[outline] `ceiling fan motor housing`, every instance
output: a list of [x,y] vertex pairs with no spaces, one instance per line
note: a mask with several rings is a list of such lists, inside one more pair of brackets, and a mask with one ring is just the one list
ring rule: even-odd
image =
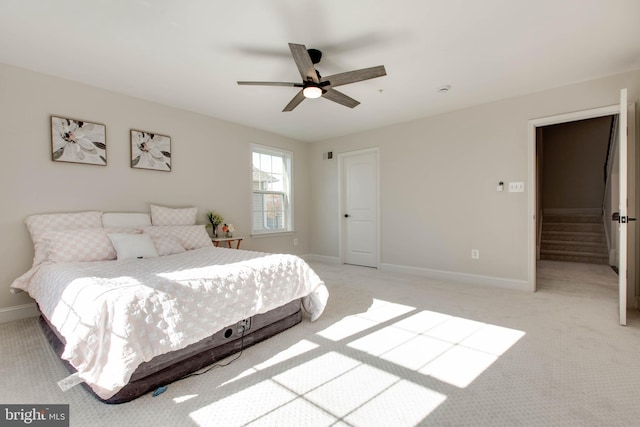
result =
[[311,60],[313,64],[315,64],[319,63],[322,57],[322,52],[316,49],[307,49],[307,51]]

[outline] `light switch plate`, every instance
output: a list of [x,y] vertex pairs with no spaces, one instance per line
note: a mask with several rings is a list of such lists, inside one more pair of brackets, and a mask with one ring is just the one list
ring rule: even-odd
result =
[[524,192],[524,182],[509,182],[509,192]]

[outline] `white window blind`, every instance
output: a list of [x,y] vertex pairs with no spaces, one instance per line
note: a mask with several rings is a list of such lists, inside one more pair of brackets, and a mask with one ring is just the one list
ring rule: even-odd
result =
[[287,151],[258,145],[252,145],[252,234],[263,234],[293,231],[293,222],[291,189],[292,163],[292,153]]

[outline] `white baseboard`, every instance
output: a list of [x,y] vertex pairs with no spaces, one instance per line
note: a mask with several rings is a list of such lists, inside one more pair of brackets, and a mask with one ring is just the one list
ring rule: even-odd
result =
[[393,272],[417,275],[433,279],[451,281],[477,285],[484,285],[502,288],[518,290],[524,290],[529,291],[531,288],[529,283],[525,280],[508,279],[495,277],[469,274],[423,268],[405,266],[390,264],[381,264],[381,270]]
[[602,215],[603,213],[601,208],[544,208],[543,211],[543,215]]
[[340,259],[337,257],[328,256],[312,254],[309,254],[301,256],[305,261],[318,262],[328,264],[333,264],[335,265],[340,264]]
[[0,308],[0,323],[5,323],[26,318],[39,316],[39,312],[35,303],[30,303],[6,308]]

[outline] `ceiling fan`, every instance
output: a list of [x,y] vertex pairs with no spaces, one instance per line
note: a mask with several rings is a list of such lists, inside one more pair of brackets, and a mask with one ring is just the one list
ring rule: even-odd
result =
[[360,104],[358,101],[333,88],[338,86],[370,79],[387,75],[384,66],[378,66],[331,75],[323,78],[318,71],[314,68],[314,64],[319,63],[323,53],[315,49],[307,49],[304,45],[289,43],[290,50],[302,78],[302,83],[283,82],[237,81],[238,85],[286,86],[302,88],[285,107],[282,112],[292,111],[296,107],[306,98],[317,98],[322,97],[348,107],[353,108]]

